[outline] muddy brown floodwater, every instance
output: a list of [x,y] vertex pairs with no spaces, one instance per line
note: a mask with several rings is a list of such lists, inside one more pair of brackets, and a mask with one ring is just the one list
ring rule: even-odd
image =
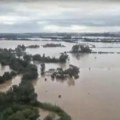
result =
[[[37,81],[34,82],[35,91],[37,92],[38,96],[38,100],[42,101],[43,102],[47,102],[58,105],[59,106],[63,109],[69,114],[71,115],[72,119],[73,120],[120,120],[120,61],[120,54],[101,54],[77,55],[70,55],[69,53],[70,59],[70,60],[66,65],[64,64],[46,64],[46,71],[50,68],[56,68],[60,66],[61,66],[65,68],[70,64],[76,65],[81,68],[80,69],[80,78],[76,80],[70,79],[64,80],[66,81],[54,80],[54,81],[48,76],[43,77],[39,77]],[[70,50],[73,44],[69,43],[67,43],[61,42],[67,47],[65,48],[44,48],[32,49],[28,49],[27,52],[33,54],[38,53],[43,54],[41,53],[45,53],[51,56],[59,56],[60,52]],[[19,42],[14,41],[0,41],[0,47],[10,47],[14,48],[19,44],[23,44],[27,45],[34,44],[44,44],[47,42],[41,41],[34,41],[36,42],[30,41],[17,41]],[[100,46],[111,46],[115,47],[118,45],[116,44],[108,44],[94,43]],[[15,84],[18,83],[19,79],[13,79],[12,83],[8,83],[8,87],[9,86],[13,83]],[[116,48],[111,48],[111,52],[113,50],[120,51],[120,49]],[[0,91],[3,90],[4,92],[4,87],[0,86]],[[40,66],[38,63],[38,70],[40,74]],[[5,43],[7,42],[7,46]],[[47,78],[46,82],[45,78]],[[120,44],[118,44],[119,47],[120,45]],[[60,95],[61,97],[58,96]]]

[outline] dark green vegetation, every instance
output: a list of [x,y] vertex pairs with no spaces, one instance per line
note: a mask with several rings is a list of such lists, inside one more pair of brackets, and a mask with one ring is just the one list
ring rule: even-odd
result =
[[54,79],[55,78],[60,79],[64,79],[68,77],[74,77],[75,79],[79,77],[79,68],[75,66],[71,65],[70,65],[68,69],[64,70],[61,68],[57,68],[57,70],[50,76]]
[[13,72],[6,72],[2,75],[4,76],[0,76],[0,84],[12,79],[12,78],[16,76],[16,72],[12,71]]
[[[0,63],[3,65],[9,65],[12,70],[13,70],[11,73],[5,72],[3,76],[0,78],[1,82],[2,83],[8,80],[13,79],[11,78],[18,74],[23,74],[22,81],[19,86],[14,85],[5,93],[0,93],[0,120],[36,120],[39,116],[38,109],[34,108],[34,107],[37,102],[37,95],[34,91],[34,89],[32,84],[30,81],[35,79],[38,77],[37,68],[37,67],[29,62],[28,56],[24,56],[24,59],[19,58],[24,54],[20,54],[25,50],[23,46],[19,46],[14,50],[0,49]],[[18,55],[19,53],[19,57]],[[14,71],[16,72],[13,72]]]
[[29,64],[32,59],[32,56],[28,54],[24,54],[23,57],[24,61],[28,62]]
[[26,69],[24,73],[23,74],[22,80],[33,80],[37,79],[38,75],[37,71],[37,67],[35,65],[29,64],[30,65],[26,66]]
[[35,54],[37,55],[33,55],[32,59],[33,57],[33,61],[43,62],[48,63],[56,63],[60,61],[56,58],[54,57],[45,56],[45,53],[42,57],[40,54]]
[[55,113],[59,116],[59,119],[57,120],[71,120],[70,116],[60,108],[58,106],[54,106],[46,103],[42,103],[37,101],[37,95],[34,90],[32,83],[27,81],[22,81],[19,86],[14,85],[5,93],[0,93],[0,120],[37,120],[37,119],[39,116],[38,108],[45,109],[43,110],[51,111]]
[[9,106],[5,109],[0,114],[3,114],[0,116],[0,120],[36,120],[39,116],[39,114],[37,108],[31,107],[33,106],[21,105],[15,104],[13,105],[9,107]]
[[35,105],[37,101],[37,95],[34,90],[33,86],[31,82],[28,82],[22,81],[19,86],[15,85],[14,85],[5,93],[1,93],[0,96],[0,103],[1,105],[10,104],[10,105],[13,104],[21,104],[25,105],[23,104],[30,105]]
[[[59,119],[57,120],[71,120],[71,117],[64,111],[59,107],[55,105],[52,105],[48,103],[39,103],[39,107],[45,110],[51,111],[56,113],[59,117]],[[50,120],[48,119],[47,119],[45,120]]]
[[41,46],[37,45],[28,45],[30,46],[26,46],[26,48],[39,48]]
[[14,49],[16,50],[12,50],[17,54],[15,55],[19,58],[25,54],[26,47],[23,45],[19,45]]
[[37,102],[37,95],[34,91],[34,90],[33,86],[31,82],[20,82],[22,83],[18,86],[15,85],[10,88],[6,93],[0,93],[0,120],[35,120],[39,117],[39,113],[37,107],[36,109],[35,105]]
[[48,63],[59,63],[57,62],[65,63],[67,61],[68,57],[69,56],[65,53],[62,53],[59,58],[52,57],[46,56],[45,55],[45,54],[42,56],[38,54],[32,56],[34,62],[35,61]]
[[45,71],[45,63],[42,63],[41,66],[41,75],[44,75]]
[[60,44],[49,43],[42,46],[45,48],[48,47],[66,47],[64,45]]
[[23,43],[22,45],[18,45],[17,48],[22,48],[20,49],[25,50],[27,48],[39,48],[41,46],[37,45],[31,45],[25,46]]
[[22,79],[25,80],[32,80],[37,78],[38,77],[37,68],[36,66],[27,61],[25,60],[27,59],[24,60],[16,57],[14,52],[13,54],[11,51],[4,49],[6,50],[1,50],[0,55],[0,63],[3,65],[9,65],[12,70],[16,71],[16,74],[23,74],[23,75]]
[[30,59],[31,57],[31,55],[28,55],[26,54],[25,50],[28,48],[39,48],[41,46],[37,45],[31,45],[27,46],[23,45],[19,45],[14,49],[16,50],[12,50],[19,59],[20,57],[25,56],[26,58],[26,55],[28,59],[28,56],[29,56]]
[[65,53],[62,53],[59,58],[59,62],[65,63],[67,61],[68,57],[69,56]]
[[91,53],[92,51],[89,47],[88,45],[79,45],[81,44],[77,45],[77,44],[73,46],[71,52],[74,53]]
[[[36,80],[38,76],[38,74],[37,67],[33,64],[31,64],[31,59],[32,61],[33,56],[25,54],[25,47],[23,46],[18,46],[15,50],[9,49],[0,49],[0,62],[2,66],[7,65],[11,68],[12,72],[11,73],[5,72],[3,76],[1,76],[0,80],[4,82],[10,79],[16,75],[19,74],[23,74],[21,82],[17,87],[17,85],[13,85],[8,91],[4,93],[0,93],[0,120],[37,120],[39,117],[39,113],[38,109],[40,108],[46,110],[54,112],[59,116],[59,119],[57,120],[71,120],[70,116],[66,113],[60,108],[56,106],[53,106],[49,104],[42,103],[37,101],[37,95],[32,84],[32,80]],[[68,56],[65,54],[61,54],[60,58],[57,60],[60,62],[65,62]],[[42,64],[41,69],[42,72],[44,72],[45,68],[45,66],[46,65]],[[43,56],[44,59],[42,60],[45,60],[45,57]]]

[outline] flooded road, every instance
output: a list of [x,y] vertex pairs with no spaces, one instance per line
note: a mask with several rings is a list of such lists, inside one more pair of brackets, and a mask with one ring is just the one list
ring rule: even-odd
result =
[[[47,102],[58,105],[59,106],[63,109],[69,114],[71,115],[72,119],[73,120],[120,120],[120,114],[119,116],[120,108],[120,61],[119,63],[120,58],[120,54],[91,54],[75,55],[69,54],[70,62],[69,60],[67,64],[46,64],[46,71],[47,69],[60,67],[67,68],[68,65],[71,64],[78,66],[80,69],[80,78],[76,80],[72,79],[68,79],[64,81],[58,80],[54,80],[53,82],[49,76],[41,77],[39,76],[38,80],[34,82],[35,91],[37,92],[38,96],[38,100],[42,101],[43,102]],[[68,51],[70,50],[73,44],[74,43],[67,43],[61,42],[61,44],[63,44],[67,47],[63,48],[43,48],[41,47],[37,49],[27,49],[27,53],[34,54],[38,53],[41,54],[45,53],[46,55],[53,56],[59,56],[61,52]],[[33,44],[42,45],[48,42],[46,41],[0,41],[0,47],[3,48],[14,48],[19,44],[29,45]],[[17,76],[15,79],[4,84],[8,87],[4,87],[4,85],[0,85],[0,91],[4,91],[14,84],[19,84],[21,78]],[[104,45],[100,43],[97,43],[98,46],[114,46],[112,47],[120,46],[120,44],[116,44],[114,45],[109,43]],[[4,69],[4,71],[1,67],[1,70],[0,75],[1,75],[6,71],[10,69],[8,68]],[[115,50],[120,52],[120,48],[111,48],[110,51]],[[37,64],[38,68],[38,72],[40,73],[40,66],[41,65]],[[47,81],[45,81],[45,78],[47,78]],[[59,98],[59,95],[61,95],[61,98]]]

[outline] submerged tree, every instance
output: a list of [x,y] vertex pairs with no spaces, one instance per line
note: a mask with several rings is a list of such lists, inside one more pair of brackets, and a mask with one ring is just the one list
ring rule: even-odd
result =
[[67,61],[68,57],[69,56],[65,53],[62,53],[59,58],[59,61],[65,63]]
[[75,66],[71,65],[70,66],[67,70],[64,71],[65,74],[69,74],[70,77],[78,78],[79,76],[79,68]]
[[41,66],[41,75],[44,75],[45,71],[45,63],[42,63]]

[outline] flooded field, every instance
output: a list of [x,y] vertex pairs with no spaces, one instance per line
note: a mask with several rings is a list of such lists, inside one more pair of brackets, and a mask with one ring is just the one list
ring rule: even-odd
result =
[[[77,65],[80,69],[80,78],[76,80],[72,79],[68,79],[64,81],[59,80],[55,80],[53,81],[50,76],[45,76],[43,77],[39,76],[38,80],[37,80],[33,83],[36,91],[38,95],[38,100],[58,105],[59,106],[63,109],[69,114],[71,115],[72,119],[73,120],[120,120],[120,114],[119,116],[120,108],[120,93],[119,95],[120,87],[120,54],[87,54],[75,55],[69,54],[69,61],[65,64],[46,64],[46,71],[47,69],[60,67],[67,68],[69,64]],[[45,54],[50,56],[54,56],[58,57],[60,54],[62,52],[71,50],[71,47],[76,43],[71,43],[59,42],[62,44],[66,46],[67,47],[53,48],[44,48],[41,46],[49,42],[47,41],[0,41],[0,48],[13,48],[18,47],[16,46],[20,44],[29,45],[36,45],[34,44],[40,45],[40,48],[32,49],[26,49],[27,53],[32,54],[37,54],[35,53],[42,54],[46,53]],[[91,43],[97,46],[92,50],[96,51],[109,51],[120,52],[120,44],[118,43]],[[17,76],[11,81],[7,82],[4,84],[0,85],[0,91],[6,91],[11,85],[15,84],[19,84],[21,76]],[[9,67],[2,68],[0,65],[0,75],[1,75],[6,71],[10,71]],[[40,75],[40,65],[36,63],[37,67],[38,65],[38,71]],[[47,81],[45,81],[45,78],[47,78]],[[61,98],[59,98],[59,95],[61,95]]]

